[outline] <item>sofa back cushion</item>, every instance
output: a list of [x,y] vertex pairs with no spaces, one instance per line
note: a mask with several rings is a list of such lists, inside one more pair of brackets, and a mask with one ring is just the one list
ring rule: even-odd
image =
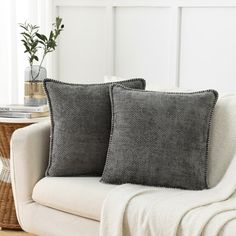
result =
[[[52,127],[51,134],[51,142],[49,164],[46,173],[49,176],[97,176],[101,175],[103,170],[108,146],[111,122],[111,108],[109,94],[109,86],[112,83],[96,84],[75,84],[65,83],[58,81],[47,79],[44,82],[44,86],[48,99],[49,103]],[[132,88],[141,89],[145,89],[145,81],[142,79],[130,79],[132,80],[120,81],[119,83]]]
[[208,164],[208,181],[209,187],[215,186],[221,179],[225,173],[231,161],[236,155],[236,94],[230,94],[220,97],[216,105],[212,120],[212,126],[211,126],[209,151]]

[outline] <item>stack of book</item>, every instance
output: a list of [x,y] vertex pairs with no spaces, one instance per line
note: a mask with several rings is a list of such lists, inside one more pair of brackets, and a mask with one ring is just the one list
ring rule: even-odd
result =
[[26,118],[30,119],[33,118],[44,117],[49,116],[49,109],[48,105],[38,106],[27,106],[15,104],[10,104],[12,105],[0,105],[0,117],[9,118]]

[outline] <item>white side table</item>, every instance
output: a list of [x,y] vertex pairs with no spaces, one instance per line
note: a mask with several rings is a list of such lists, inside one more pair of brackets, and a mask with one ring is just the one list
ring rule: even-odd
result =
[[13,118],[0,118],[0,160],[2,163],[2,169],[0,175],[0,228],[21,229],[17,219],[16,214],[13,197],[10,176],[10,140],[13,133],[16,129],[25,127],[32,124],[48,120],[50,119],[47,117],[37,118],[33,119]]

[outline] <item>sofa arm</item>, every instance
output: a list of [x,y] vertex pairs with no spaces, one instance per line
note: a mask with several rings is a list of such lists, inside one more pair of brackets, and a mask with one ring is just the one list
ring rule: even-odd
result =
[[50,122],[46,121],[28,126],[24,128],[19,129],[14,132],[11,139],[10,162],[11,179],[12,183],[13,194],[15,202],[17,214],[19,220],[19,208],[26,203],[32,202],[32,192],[35,185],[40,179],[44,177],[48,162],[49,153],[50,135]]

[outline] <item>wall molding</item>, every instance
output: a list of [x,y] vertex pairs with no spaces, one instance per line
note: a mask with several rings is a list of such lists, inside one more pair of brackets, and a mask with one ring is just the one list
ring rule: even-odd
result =
[[[170,58],[169,67],[169,80],[173,82],[173,86],[179,87],[180,83],[180,70],[181,48],[181,38],[182,10],[185,8],[229,8],[236,7],[236,0],[168,0],[53,0],[53,15],[56,16],[60,7],[102,7],[106,8],[106,27],[107,31],[106,36],[106,43],[107,47],[106,52],[106,69],[107,75],[114,75],[115,71],[115,52],[114,48],[115,42],[114,30],[115,24],[115,9],[122,7],[146,7],[169,8],[171,12],[171,32],[170,39],[171,37],[169,57]],[[59,57],[59,53],[56,53],[53,64],[53,75],[57,78],[58,73],[56,69],[58,64],[57,58]]]
[[181,0],[53,0],[54,4],[54,6],[110,6],[114,7],[125,6],[123,7],[132,6],[132,7],[139,6],[143,7],[147,6],[152,7],[150,6],[157,7],[236,7],[236,1],[234,0]]

